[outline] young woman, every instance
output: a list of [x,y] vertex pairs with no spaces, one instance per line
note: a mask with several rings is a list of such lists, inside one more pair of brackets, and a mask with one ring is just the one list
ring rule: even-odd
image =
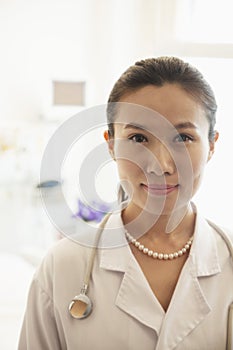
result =
[[[120,191],[122,210],[111,215],[103,228],[102,235],[109,238],[114,227],[113,241],[117,237],[118,246],[113,249],[97,249],[93,259],[88,294],[93,303],[93,311],[89,316],[80,320],[74,318],[75,299],[69,309],[69,303],[77,293],[77,288],[82,288],[83,281],[90,258],[90,249],[65,238],[49,252],[36,273],[31,287],[19,345],[19,350],[60,349],[99,349],[103,350],[134,349],[222,350],[229,346],[228,313],[233,300],[233,270],[229,245],[232,234],[223,233],[219,227],[206,221],[200,214],[191,200],[198,189],[206,165],[213,155],[218,133],[215,129],[215,114],[217,108],[213,92],[198,70],[178,58],[170,57],[153,58],[138,62],[127,70],[116,83],[109,97],[107,113],[108,119],[108,129],[104,134],[111,155],[116,162],[122,185]],[[85,297],[81,306],[85,307]]]

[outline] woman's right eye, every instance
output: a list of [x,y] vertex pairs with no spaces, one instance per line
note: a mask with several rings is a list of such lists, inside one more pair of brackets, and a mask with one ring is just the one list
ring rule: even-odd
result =
[[140,134],[136,134],[130,137],[129,138],[129,139],[135,142],[140,143],[147,142],[148,140],[144,135]]

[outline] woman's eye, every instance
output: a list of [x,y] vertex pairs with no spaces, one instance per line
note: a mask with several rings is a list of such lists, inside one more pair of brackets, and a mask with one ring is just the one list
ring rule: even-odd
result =
[[140,143],[146,142],[148,141],[147,139],[144,135],[140,134],[136,134],[132,136],[129,138],[129,139],[135,142]]
[[177,142],[185,142],[185,143],[193,141],[193,138],[190,136],[186,134],[179,134],[175,137],[174,141]]

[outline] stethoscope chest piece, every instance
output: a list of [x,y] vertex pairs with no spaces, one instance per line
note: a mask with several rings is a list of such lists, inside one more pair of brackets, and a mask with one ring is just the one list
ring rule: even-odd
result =
[[92,303],[88,296],[86,294],[82,293],[73,298],[73,299],[69,305],[69,311],[71,316],[76,319],[82,319],[88,317],[92,311]]

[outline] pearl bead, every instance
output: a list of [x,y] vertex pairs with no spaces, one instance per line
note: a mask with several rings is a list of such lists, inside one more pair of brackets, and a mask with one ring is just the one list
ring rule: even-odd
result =
[[160,260],[170,260],[175,259],[181,256],[187,252],[187,250],[189,250],[193,240],[193,238],[192,238],[186,243],[184,247],[179,250],[179,251],[168,254],[159,253],[155,252],[152,250],[150,250],[138,241],[126,231],[125,230],[125,234],[129,242],[130,242],[135,245],[136,249],[137,248],[145,254],[156,259],[158,258]]

